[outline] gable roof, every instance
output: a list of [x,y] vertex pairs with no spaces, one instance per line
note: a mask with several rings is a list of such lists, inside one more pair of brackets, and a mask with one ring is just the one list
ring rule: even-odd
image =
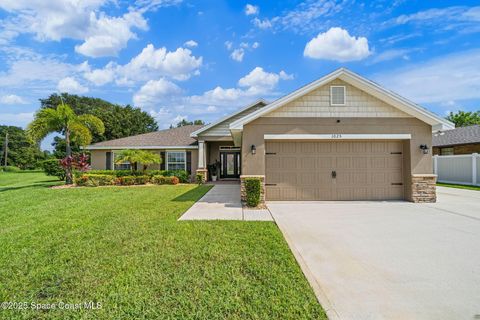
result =
[[198,148],[198,142],[190,136],[191,133],[201,128],[201,125],[191,125],[152,132],[128,137],[106,141],[99,142],[88,146],[84,149],[90,150],[113,149],[117,148],[128,149],[152,149],[175,148],[179,149],[182,148],[187,149]]
[[287,95],[276,100],[265,107],[250,114],[230,124],[230,131],[242,131],[244,125],[266,114],[271,112],[304,95],[338,78],[395,107],[402,111],[431,125],[434,130],[441,130],[450,129],[454,127],[452,123],[444,119],[422,107],[412,102],[389,90],[383,88],[377,84],[345,68],[340,68],[325,76]]
[[480,143],[480,125],[474,125],[472,126],[455,128],[455,129],[438,132],[434,133],[432,140],[432,146],[445,146],[465,144],[476,143]]
[[234,113],[228,115],[197,130],[191,133],[191,137],[198,137],[201,133],[205,133],[208,130],[236,116],[249,110],[250,109],[254,109],[259,105],[264,106],[268,104],[269,103],[265,100],[263,99],[259,99],[254,102],[250,104],[245,107],[240,109]]

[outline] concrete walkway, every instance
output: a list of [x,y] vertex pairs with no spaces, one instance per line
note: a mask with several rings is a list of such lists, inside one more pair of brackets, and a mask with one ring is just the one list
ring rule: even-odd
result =
[[273,218],[268,210],[244,209],[242,206],[240,198],[240,184],[217,184],[198,201],[186,212],[178,220],[234,220],[257,221],[273,221]]

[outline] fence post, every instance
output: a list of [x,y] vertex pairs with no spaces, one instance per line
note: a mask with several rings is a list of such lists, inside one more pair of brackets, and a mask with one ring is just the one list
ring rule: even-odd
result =
[[472,156],[472,183],[473,185],[477,185],[477,163],[478,153],[473,153]]
[[433,171],[435,172],[432,172],[438,176],[438,155],[434,155],[433,158]]

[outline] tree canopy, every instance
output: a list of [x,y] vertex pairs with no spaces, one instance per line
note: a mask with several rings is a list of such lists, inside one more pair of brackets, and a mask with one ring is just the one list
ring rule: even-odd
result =
[[39,167],[39,162],[45,160],[47,157],[47,153],[42,152],[37,144],[33,143],[27,136],[25,131],[20,127],[0,125],[0,163],[4,165],[5,149],[5,137],[7,130],[9,135],[7,164],[11,166],[16,166],[25,169],[33,169]]
[[[179,127],[191,125],[203,125],[205,124],[203,120],[199,120],[199,119],[192,121],[187,121],[186,119],[182,119],[182,121],[181,121],[176,124],[177,129]],[[173,128],[173,125],[171,125],[170,128]]]
[[455,113],[451,112],[450,113],[446,118],[448,120],[454,123],[456,128],[457,127],[461,127],[473,125],[480,124],[480,111],[472,112],[459,111]]
[[[29,138],[38,143],[51,133],[56,132],[63,134],[65,138],[65,148],[67,158],[71,158],[72,154],[71,149],[71,142],[74,142],[78,145],[85,146],[91,143],[93,138],[93,134],[101,135],[104,131],[104,125],[102,121],[94,115],[88,114],[77,115],[70,106],[62,102],[55,108],[42,108],[36,112],[34,119],[28,126],[27,131]],[[72,184],[72,166],[66,167],[66,180],[67,184]],[[69,163],[70,159],[66,161]]]
[[[92,143],[146,133],[158,130],[158,125],[152,116],[138,108],[133,107],[129,105],[124,106],[116,104],[97,98],[79,96],[62,93],[61,96],[57,94],[53,94],[45,99],[40,99],[41,105],[41,109],[55,109],[62,101],[70,106],[77,115],[90,114],[95,116],[103,122],[105,129],[103,134],[94,133],[92,137]],[[58,138],[55,144],[60,145]],[[73,149],[76,146],[72,145]]]

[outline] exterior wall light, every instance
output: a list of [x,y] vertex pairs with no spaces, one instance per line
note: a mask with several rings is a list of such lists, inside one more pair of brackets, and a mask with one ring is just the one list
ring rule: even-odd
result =
[[255,145],[251,145],[251,152],[254,156],[256,153],[256,146]]
[[428,154],[429,152],[429,148],[426,144],[422,144],[421,143],[420,148],[423,152],[424,154]]

